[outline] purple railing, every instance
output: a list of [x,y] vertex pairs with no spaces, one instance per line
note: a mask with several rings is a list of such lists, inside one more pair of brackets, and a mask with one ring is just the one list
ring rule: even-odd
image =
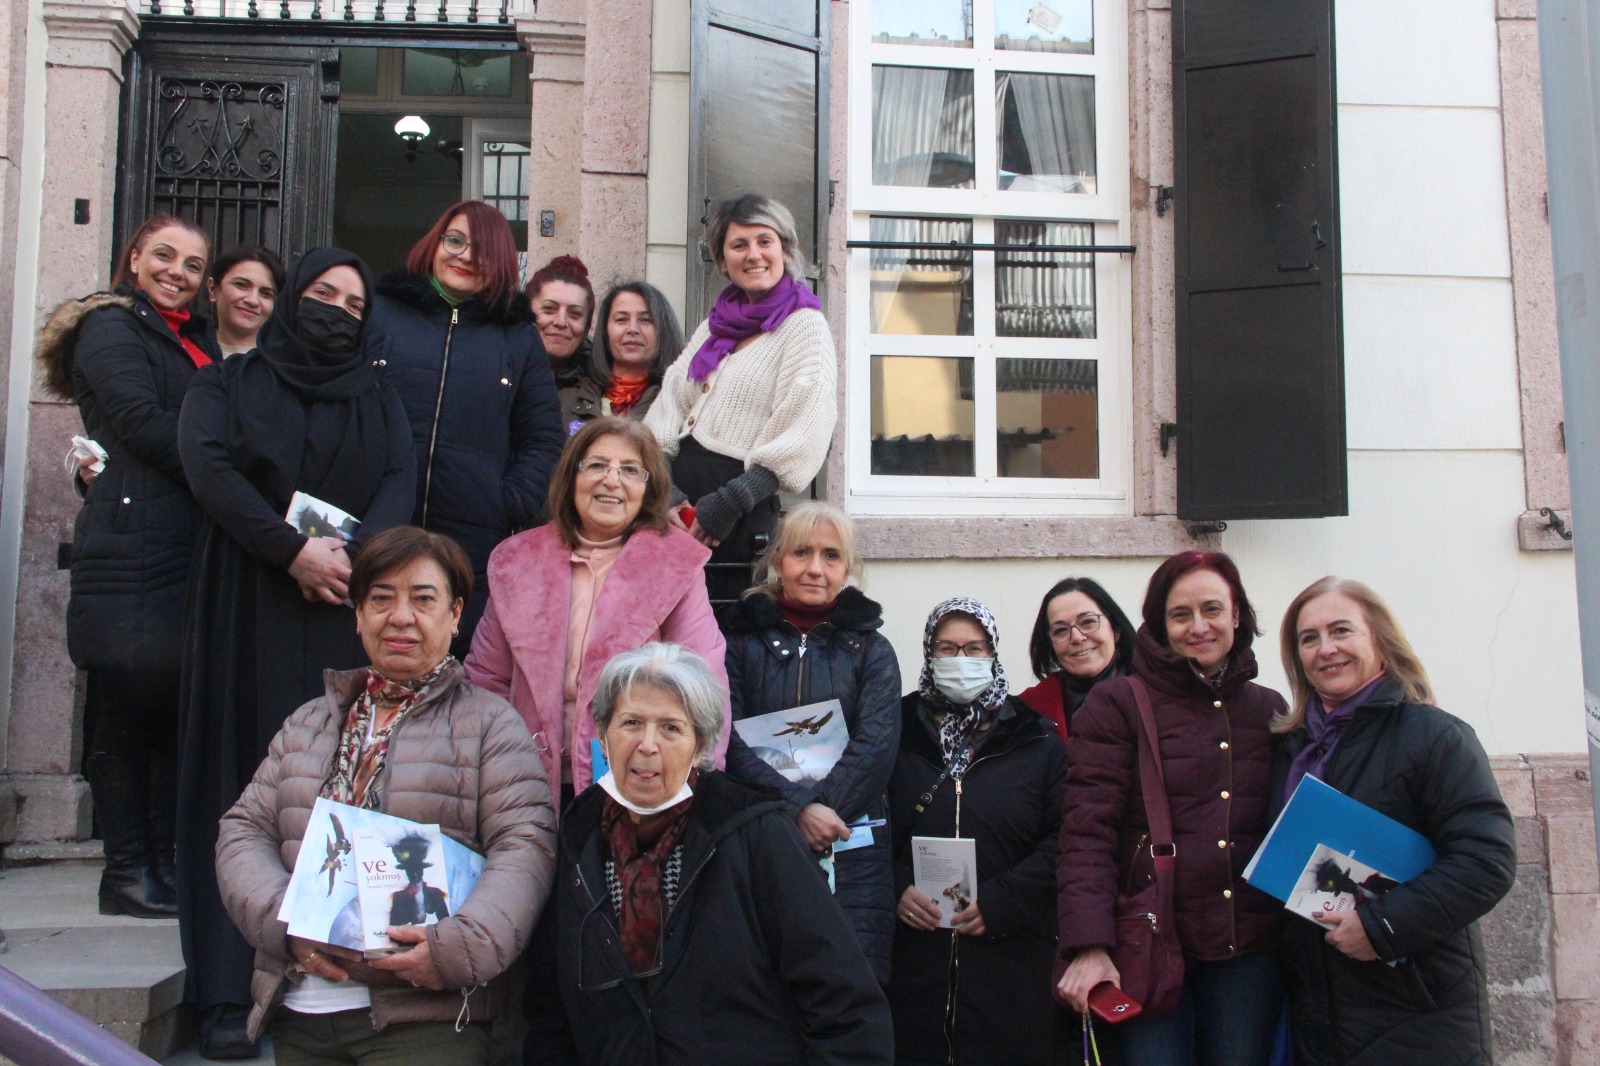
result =
[[7,968],[0,966],[0,1056],[27,1066],[156,1066],[154,1061],[82,1016],[62,1005]]

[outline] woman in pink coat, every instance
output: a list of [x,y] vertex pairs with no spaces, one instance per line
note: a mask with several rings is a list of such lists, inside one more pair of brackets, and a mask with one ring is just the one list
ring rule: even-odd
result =
[[[571,439],[551,478],[550,523],[507,539],[491,555],[488,566],[489,602],[465,665],[471,682],[505,697],[519,711],[537,743],[550,782],[561,781],[560,797],[567,800],[593,783],[590,704],[602,667],[616,654],[655,641],[681,644],[707,660],[725,691],[724,642],[709,604],[703,568],[710,551],[669,521],[670,470],[653,436],[638,423],[603,417],[587,423]],[[721,768],[728,732],[726,722],[714,757]]]

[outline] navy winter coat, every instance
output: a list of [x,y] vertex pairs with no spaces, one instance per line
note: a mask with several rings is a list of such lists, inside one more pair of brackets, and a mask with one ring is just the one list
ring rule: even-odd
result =
[[530,1031],[523,1061],[548,1066],[710,1066],[888,1066],[893,1059],[893,1035],[884,995],[852,941],[845,918],[828,893],[824,876],[775,794],[750,788],[714,771],[699,776],[681,847],[680,893],[661,925],[659,970],[635,976],[621,948],[617,920],[605,878],[608,853],[600,823],[606,793],[592,786],[561,813],[554,888],[536,937],[527,996]]
[[1067,756],[1052,723],[1013,697],[1007,700],[988,735],[980,743],[960,785],[942,777],[943,757],[920,713],[921,696],[913,692],[904,698],[900,751],[889,787],[897,898],[913,883],[912,836],[974,838],[977,862],[977,903],[987,931],[970,937],[947,930],[920,931],[898,923],[889,996],[895,1024],[897,1063],[967,1066],[1054,1066],[1066,1060],[1067,1013],[1055,1004],[1051,983],[1056,934],[1055,865]]
[[[832,618],[803,636],[781,617],[773,600],[757,593],[730,604],[719,618],[728,643],[726,655],[733,720],[837,698],[852,740],[831,772],[817,784],[792,783],[752,752],[734,733],[730,738],[727,759],[728,774],[747,783],[780,792],[791,817],[812,801],[831,807],[845,821],[885,817],[884,792],[893,769],[900,738],[900,672],[892,646],[881,633],[882,608],[854,587],[843,588]],[[871,828],[874,844],[839,852],[835,857],[836,894],[880,983],[888,981],[895,928],[895,900],[888,825]]]
[[[51,389],[77,402],[86,434],[109,453],[105,471],[90,484],[74,526],[71,587],[67,623],[69,654],[79,668],[178,672],[186,583],[201,513],[184,477],[177,446],[179,410],[197,367],[143,292],[124,286],[116,294],[104,293],[64,303],[50,316],[37,351]],[[205,319],[193,315],[183,326],[184,335],[214,359],[221,359]]]
[[453,537],[468,554],[474,569],[474,594],[463,615],[456,650],[463,656],[487,599],[486,567],[490,552],[505,538],[532,523],[545,503],[550,473],[564,445],[556,387],[526,300],[518,294],[509,310],[492,309],[473,299],[452,309],[426,278],[400,272],[382,276],[363,343],[371,357],[396,390],[408,414],[415,443],[418,484],[414,524]]
[[[1326,783],[1429,837],[1438,857],[1429,870],[1357,910],[1379,962],[1357,962],[1325,944],[1323,929],[1293,914],[1284,917],[1283,974],[1289,991],[1296,1066],[1366,1066],[1425,1061],[1436,1066],[1476,1066],[1493,1061],[1484,951],[1475,923],[1509,891],[1516,873],[1513,821],[1494,780],[1486,755],[1470,726],[1435,707],[1402,702],[1399,684],[1390,680],[1353,715],[1324,772]],[[1275,796],[1281,793],[1290,760],[1308,742],[1305,732],[1292,732],[1275,768]]]

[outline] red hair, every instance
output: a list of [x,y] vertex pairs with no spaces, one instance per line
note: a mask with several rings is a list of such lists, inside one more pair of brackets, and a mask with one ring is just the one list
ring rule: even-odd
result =
[[592,327],[596,300],[588,269],[578,257],[565,255],[555,257],[532,275],[524,292],[531,303],[537,299],[537,295],[544,285],[552,281],[569,283],[583,289],[586,295],[588,312],[582,332],[587,335]]
[[1234,647],[1240,650],[1247,649],[1260,631],[1255,612],[1246,595],[1237,566],[1229,556],[1222,552],[1194,550],[1173,555],[1163,562],[1152,575],[1142,609],[1143,623],[1152,636],[1166,644],[1166,606],[1173,586],[1186,574],[1199,570],[1209,570],[1220,576],[1229,587],[1231,597],[1239,615]]
[[517,249],[511,228],[502,213],[489,204],[474,199],[454,203],[442,213],[436,222],[411,249],[406,260],[406,271],[418,277],[430,277],[438,246],[451,221],[458,215],[465,215],[470,226],[473,263],[482,272],[485,285],[480,295],[490,307],[509,308],[517,292]]

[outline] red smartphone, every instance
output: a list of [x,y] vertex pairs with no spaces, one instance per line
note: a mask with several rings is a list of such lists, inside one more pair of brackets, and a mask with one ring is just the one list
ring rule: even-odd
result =
[[1141,1004],[1126,995],[1121,989],[1107,981],[1095,987],[1090,993],[1087,1001],[1089,1008],[1097,1018],[1112,1024],[1118,1024],[1139,1016],[1142,1011]]

